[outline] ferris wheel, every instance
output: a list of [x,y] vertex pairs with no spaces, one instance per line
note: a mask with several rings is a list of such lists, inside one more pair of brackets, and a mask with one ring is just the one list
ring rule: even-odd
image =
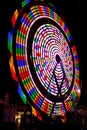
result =
[[51,3],[47,3],[43,1],[35,1],[31,2],[28,0],[27,1],[23,1],[18,9],[16,9],[12,17],[11,21],[12,27],[8,33],[8,49],[10,50],[11,56],[9,62],[12,74],[13,79],[15,79],[18,83],[18,90],[19,94],[23,101],[31,104],[35,112],[37,113],[36,116],[40,113],[44,113],[45,114],[49,117],[54,118],[58,116],[64,115],[67,111],[72,111],[74,108],[77,100],[80,96],[80,79],[79,64],[77,52],[75,44],[68,28],[65,22],[60,16],[55,8]]

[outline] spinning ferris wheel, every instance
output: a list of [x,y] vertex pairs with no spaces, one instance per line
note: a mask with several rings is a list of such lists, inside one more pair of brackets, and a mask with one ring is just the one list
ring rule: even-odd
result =
[[24,103],[26,102],[31,104],[34,110],[33,114],[36,116],[41,112],[52,118],[55,118],[56,116],[60,116],[64,114],[68,111],[72,111],[74,109],[77,99],[79,99],[80,95],[80,83],[79,64],[77,52],[71,35],[67,26],[61,17],[60,17],[55,8],[51,3],[46,3],[42,1],[37,1],[31,2],[28,0],[24,0],[21,4],[20,8],[16,9],[12,17],[11,21],[12,27],[8,33],[8,49],[10,50],[11,56],[9,62],[12,74],[13,79],[15,79],[18,83],[18,92]]

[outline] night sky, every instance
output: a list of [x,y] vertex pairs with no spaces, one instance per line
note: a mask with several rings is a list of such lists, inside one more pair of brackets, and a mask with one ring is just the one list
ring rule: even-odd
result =
[[[80,67],[80,76],[82,84],[82,90],[81,99],[82,103],[87,105],[85,101],[84,100],[85,97],[87,97],[87,31],[87,0],[45,0],[49,2],[50,2],[55,5],[56,5],[57,9],[61,15],[65,20],[68,27],[75,41],[75,44],[76,46],[79,59]],[[16,8],[18,8],[20,3],[21,3],[21,0],[1,0],[0,5],[0,97],[3,98],[4,93],[7,91],[9,91],[12,97],[13,102],[17,102],[16,101],[18,97],[17,92],[17,84],[12,80],[9,68],[8,59],[9,61],[9,53],[7,49],[7,40],[8,32],[10,29],[10,21],[13,14]],[[13,93],[14,91],[14,95]]]

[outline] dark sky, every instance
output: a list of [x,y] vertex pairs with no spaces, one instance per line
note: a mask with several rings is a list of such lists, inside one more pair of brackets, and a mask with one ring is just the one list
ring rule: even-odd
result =
[[[87,89],[87,31],[87,0],[45,0],[52,3],[55,5],[56,5],[57,9],[61,15],[62,16],[63,16],[66,21],[66,22],[71,33],[76,43],[75,44],[77,49],[78,57],[79,55],[80,69],[80,73],[82,84],[82,94],[86,93]],[[7,35],[10,28],[10,21],[11,17],[13,14],[16,8],[18,8],[18,7],[21,2],[21,0],[1,0],[0,5],[0,93],[2,97],[3,95],[3,94],[8,88],[12,89],[10,91],[16,90],[15,89],[16,84],[15,83],[12,79],[10,74],[8,61],[9,57],[9,55],[7,49]],[[16,92],[15,93],[16,95]]]

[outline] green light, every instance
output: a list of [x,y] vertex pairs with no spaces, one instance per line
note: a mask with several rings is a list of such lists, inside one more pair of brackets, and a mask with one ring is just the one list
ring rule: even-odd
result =
[[9,31],[8,36],[8,48],[12,55],[12,35]]

